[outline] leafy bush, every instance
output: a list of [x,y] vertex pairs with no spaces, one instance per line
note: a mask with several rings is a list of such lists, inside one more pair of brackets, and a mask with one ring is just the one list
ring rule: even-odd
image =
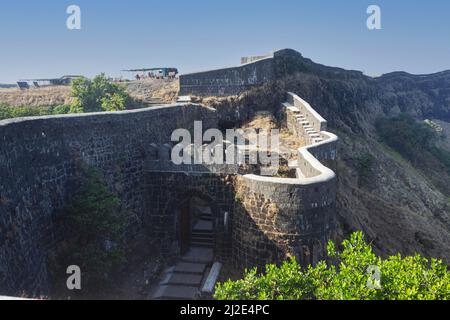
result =
[[52,114],[56,115],[59,114],[66,114],[70,113],[71,106],[69,105],[63,105],[59,106],[53,107]]
[[22,117],[37,116],[51,115],[58,114],[66,114],[70,112],[70,106],[66,105],[45,107],[46,106],[36,107],[29,107],[25,106],[21,107],[15,107],[0,105],[0,120],[12,118]]
[[430,150],[431,154],[435,157],[444,165],[446,169],[448,174],[450,174],[450,152],[444,149],[436,147],[431,147]]
[[72,113],[111,111],[125,110],[127,105],[130,103],[130,98],[125,89],[122,87],[109,81],[104,74],[96,76],[93,80],[85,78],[73,80],[71,94],[75,101],[70,105],[30,107],[28,106],[15,107],[4,105],[0,105],[0,120],[12,118],[35,116],[54,115]]
[[420,169],[425,175],[440,191],[446,195],[450,195],[450,187],[447,181],[450,175],[450,152],[440,147],[438,143],[443,137],[442,132],[428,122],[419,122],[410,116],[406,115],[402,115],[392,118],[380,118],[376,123],[376,127],[379,135],[382,141],[395,150],[402,156],[411,162],[415,168]]
[[414,162],[418,159],[421,153],[429,148],[429,146],[434,145],[434,142],[437,137],[436,132],[428,125],[424,123],[418,122],[412,117],[405,114],[391,118],[381,118],[377,120],[376,125],[378,133],[384,142],[399,152],[401,155]]
[[101,174],[95,169],[82,167],[74,183],[74,192],[68,204],[63,211],[62,225],[65,241],[59,252],[58,264],[65,268],[70,265],[79,265],[83,273],[83,279],[90,287],[94,284],[101,283],[105,280],[105,275],[109,275],[125,258],[123,236],[126,224],[127,217],[118,198],[110,193],[104,183]]
[[359,187],[367,186],[371,184],[373,178],[375,173],[374,171],[375,159],[371,154],[367,153],[366,153],[356,158],[356,165],[358,173],[359,180],[358,181]]
[[[435,259],[429,260],[418,255],[402,258],[399,254],[385,259],[378,257],[373,253],[371,246],[364,241],[362,232],[356,232],[342,243],[343,251],[337,252],[334,243],[330,241],[327,248],[329,257],[335,260],[335,264],[328,264],[324,261],[319,262],[315,267],[311,266],[303,271],[294,258],[284,263],[280,266],[266,265],[266,271],[258,276],[257,269],[246,271],[243,279],[236,281],[227,281],[216,286],[215,299],[222,300],[341,300],[445,300],[450,299],[450,272],[447,266]],[[373,270],[379,270],[379,279],[374,275]]]
[[77,79],[73,81],[71,94],[74,99],[71,109],[73,113],[89,112],[112,111],[125,110],[129,99],[129,97],[124,88],[109,81],[104,74],[100,74],[92,80],[85,78]]

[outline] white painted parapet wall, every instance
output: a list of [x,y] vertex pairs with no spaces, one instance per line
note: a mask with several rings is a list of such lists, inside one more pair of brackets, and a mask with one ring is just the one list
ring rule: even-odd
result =
[[310,124],[317,132],[326,131],[327,129],[327,121],[318,113],[313,109],[309,103],[304,100],[294,93],[288,92],[287,95],[287,103],[293,107],[298,109],[305,116],[307,120]]
[[244,267],[263,266],[269,263],[277,263],[289,257],[295,257],[304,268],[325,258],[327,243],[334,235],[336,224],[336,213],[335,209],[337,186],[335,173],[321,162],[332,165],[336,158],[337,136],[326,131],[326,121],[306,102],[294,94],[288,92],[288,100],[281,106],[285,125],[295,134],[304,140],[307,145],[298,149],[295,178],[270,177],[255,175],[238,176],[236,194],[241,203],[242,209],[238,205],[233,214],[233,258]]
[[298,149],[298,157],[296,173],[297,178],[278,178],[254,175],[246,175],[245,177],[253,180],[279,184],[288,184],[309,185],[334,180],[336,176],[332,170],[321,163],[321,161],[329,160],[336,161],[338,136],[326,131],[327,125],[327,121],[321,116],[305,101],[298,96],[292,93],[288,93],[288,101],[282,105],[286,125],[292,132],[305,140],[309,144]]

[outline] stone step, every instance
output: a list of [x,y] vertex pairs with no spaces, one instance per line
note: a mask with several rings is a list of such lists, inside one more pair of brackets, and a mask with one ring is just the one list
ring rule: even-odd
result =
[[191,239],[198,239],[211,240],[213,239],[213,235],[210,231],[209,233],[194,233],[191,235]]
[[180,286],[170,285],[165,286],[160,286],[154,295],[152,299],[165,300],[193,300],[197,298],[199,290],[198,287]]
[[209,207],[195,206],[194,209],[195,210],[202,214],[211,215],[212,213],[211,208]]
[[193,228],[193,232],[198,231],[213,231],[213,226],[212,221],[199,220],[194,226]]
[[214,253],[213,249],[208,248],[191,246],[191,247],[187,253],[181,258],[181,261],[186,262],[211,264],[209,263],[213,262],[214,257]]
[[193,230],[192,233],[193,237],[194,235],[203,236],[209,237],[207,236],[213,236],[213,232],[212,230],[208,230],[196,229],[198,230]]
[[208,242],[201,242],[195,241],[191,241],[191,245],[194,246],[204,248],[212,248],[214,247],[212,243]]
[[191,240],[191,244],[213,244],[213,240],[212,239],[204,238],[192,238]]
[[188,286],[192,286],[199,287],[202,281],[203,275],[190,274],[176,273],[168,273],[163,279],[160,283],[160,285],[167,285]]
[[213,234],[210,232],[206,232],[202,233],[200,232],[198,233],[194,233],[191,235],[191,239],[206,239],[212,241],[214,238]]
[[197,274],[201,274],[205,271],[206,265],[205,263],[196,263],[184,262],[180,262],[174,267],[173,272],[176,273],[184,273]]
[[191,239],[192,237],[193,236],[212,236],[214,232],[206,230],[205,231],[197,230],[198,231],[193,231],[191,234]]

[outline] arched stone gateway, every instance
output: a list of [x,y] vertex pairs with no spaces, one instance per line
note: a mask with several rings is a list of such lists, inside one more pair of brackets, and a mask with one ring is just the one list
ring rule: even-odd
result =
[[176,223],[177,242],[180,255],[185,255],[192,248],[207,248],[214,249],[216,240],[215,238],[216,232],[214,231],[218,228],[217,221],[220,214],[220,210],[215,204],[214,200],[196,191],[191,191],[180,203],[176,211],[175,210],[177,217]]
[[[231,235],[230,230],[225,224],[226,216],[233,211],[234,201],[234,195],[233,176],[206,173],[170,172],[152,171],[145,172],[146,187],[148,191],[147,206],[147,226],[160,242],[164,252],[169,255],[184,253],[191,244],[205,246],[213,248],[217,259],[224,259],[230,256],[231,250]],[[211,231],[209,243],[200,241],[192,241],[193,231],[202,232]],[[211,211],[202,213],[200,209],[206,209]]]

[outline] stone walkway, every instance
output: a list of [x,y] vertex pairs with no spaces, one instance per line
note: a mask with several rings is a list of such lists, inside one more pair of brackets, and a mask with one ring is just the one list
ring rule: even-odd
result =
[[210,266],[213,261],[213,249],[209,248],[196,247],[192,247],[187,254],[182,257],[177,263],[176,265],[166,269],[158,288],[153,296],[153,299],[164,300],[194,300],[199,297],[200,289],[204,282],[209,272]]

